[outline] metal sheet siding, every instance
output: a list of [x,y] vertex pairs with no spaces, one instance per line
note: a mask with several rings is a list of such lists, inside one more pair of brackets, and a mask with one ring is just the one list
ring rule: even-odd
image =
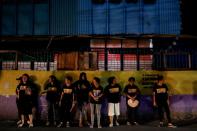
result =
[[143,33],[146,34],[153,34],[156,32],[156,28],[159,26],[156,24],[156,22],[158,19],[157,15],[156,17],[156,11],[155,13],[156,9],[155,11],[156,5],[154,4],[143,4],[143,23],[142,21],[143,25]]
[[92,33],[95,34],[104,34],[108,33],[108,27],[107,22],[108,20],[107,13],[108,15],[107,4],[106,2],[103,4],[93,4],[92,7],[93,5],[92,9],[93,7],[92,12]]
[[49,12],[48,14],[49,10],[49,7],[47,3],[43,3],[45,4],[41,4],[35,5],[34,10],[35,10],[34,25],[34,35],[48,35],[49,33]]
[[124,32],[124,25],[125,27],[124,20],[124,5],[122,1],[120,4],[109,4],[109,23],[108,21],[109,27],[109,33],[112,34],[120,34]]
[[33,33],[33,29],[32,31],[33,27],[32,28],[33,24],[33,10],[32,6],[33,8],[32,4],[20,4],[18,7],[18,12],[17,27],[17,34],[20,35],[32,35]]
[[145,0],[138,0],[137,3],[126,3],[126,0],[122,0],[120,3],[114,4],[109,2],[109,0],[105,0],[105,3],[101,4],[96,4],[92,3],[92,0],[46,0],[46,2],[41,4],[37,4],[31,5],[34,3],[19,4],[17,7],[15,4],[5,5],[2,6],[2,10],[1,31],[2,35],[75,35],[98,34],[108,35],[121,34],[180,34],[181,29],[180,6],[179,0],[156,0],[155,3],[147,4],[143,2]]
[[78,1],[76,0],[50,0],[50,34],[53,35],[75,35],[79,32],[77,32],[77,28],[76,23],[80,21],[77,21],[77,6]]
[[0,23],[2,23],[1,27],[2,31],[2,35],[9,35],[16,34],[16,6],[14,5],[3,5],[2,8],[2,20],[1,18],[2,22]]
[[125,9],[126,7],[125,11],[126,9],[125,14],[126,23],[125,32],[127,34],[131,34],[129,33],[133,34],[136,33],[134,34],[139,34],[140,32],[139,27],[140,29],[140,23],[139,25],[140,21],[139,17],[140,7],[140,3],[139,2],[135,3],[125,4],[126,5]]
[[90,0],[78,0],[77,15],[77,34],[92,34],[92,17],[93,19],[92,14],[92,4]]
[[104,4],[94,4],[89,0],[51,0],[52,4],[51,10],[52,14],[51,15],[51,34],[62,35],[99,34],[111,34],[109,35],[118,34],[180,34],[181,25],[179,0],[156,0],[156,2],[152,4],[146,4],[141,0],[136,3],[132,3],[128,4],[123,0],[120,4],[113,4],[106,0]]
[[180,12],[180,5],[178,0],[158,0],[158,3],[157,3],[160,7],[159,11],[160,13],[159,12],[160,18],[159,16],[160,20],[160,34],[179,34],[181,29],[181,25]]

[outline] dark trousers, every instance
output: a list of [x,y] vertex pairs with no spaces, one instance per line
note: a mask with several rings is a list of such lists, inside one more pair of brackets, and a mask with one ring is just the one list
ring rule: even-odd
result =
[[88,122],[88,114],[87,113],[88,109],[87,111],[88,107],[87,109],[88,103],[89,102],[84,102],[78,101],[78,104],[79,114],[80,112],[79,117],[79,124],[80,122],[80,124],[83,124],[81,123],[82,122],[84,118],[85,122],[89,123]]
[[72,106],[72,102],[67,102],[63,101],[61,102],[60,113],[60,121],[63,122],[67,122],[67,121],[71,122],[71,114],[70,110]]
[[162,122],[164,118],[164,111],[165,109],[167,119],[169,124],[170,122],[171,124],[170,110],[167,102],[162,102],[164,103],[159,103],[157,104],[158,106],[159,119],[161,123]]
[[58,107],[56,103],[57,102],[52,102],[48,101],[48,121],[52,122],[57,121],[57,107]]
[[139,121],[138,120],[138,106],[134,108],[131,108],[131,107],[127,105],[127,109],[128,121],[131,123]]
[[22,115],[21,111],[20,104],[18,99],[16,99],[16,103],[18,112],[18,118],[20,121],[21,117],[21,113]]
[[23,99],[18,101],[18,105],[19,115],[28,115],[32,114],[32,103],[30,99],[29,101],[26,97],[26,99]]

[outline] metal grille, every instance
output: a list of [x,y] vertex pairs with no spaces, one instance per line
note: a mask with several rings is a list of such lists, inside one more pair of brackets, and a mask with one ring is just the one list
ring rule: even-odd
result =
[[108,70],[111,71],[118,71],[121,69],[120,65],[121,67],[120,62],[120,54],[114,54],[108,53]]
[[104,51],[100,51],[99,53],[98,51],[98,69],[101,70],[105,70],[105,52]]
[[138,56],[141,58],[139,58],[140,64],[140,69],[147,70],[152,70],[152,55],[142,55]]
[[153,47],[149,47],[148,40],[139,40],[134,39],[129,41],[125,40],[111,40],[99,39],[98,41],[96,40],[92,41],[89,47],[84,48],[84,44],[79,45],[79,48],[69,49],[55,48],[52,50],[39,49],[35,49],[26,48],[18,50],[0,50],[0,69],[5,70],[107,70],[111,71],[130,70],[197,70],[197,55],[196,51],[197,47],[195,44],[191,43],[185,44],[180,42],[175,44],[171,41],[164,44],[162,43],[163,39],[158,42],[155,42]]
[[124,59],[123,57],[124,61],[123,59],[124,70],[137,70],[137,59],[136,54],[124,54]]

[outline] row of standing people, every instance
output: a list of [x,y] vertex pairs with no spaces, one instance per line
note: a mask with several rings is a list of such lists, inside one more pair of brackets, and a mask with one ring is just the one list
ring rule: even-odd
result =
[[[120,85],[117,82],[115,77],[110,77],[108,80],[108,85],[104,88],[100,85],[100,80],[98,77],[94,77],[91,84],[87,79],[86,73],[82,72],[79,77],[79,81],[73,82],[72,76],[66,76],[64,81],[62,85],[60,85],[55,76],[51,75],[48,82],[45,87],[42,93],[46,93],[46,97],[48,108],[48,115],[46,125],[48,126],[52,124],[58,127],[64,126],[69,127],[72,119],[71,113],[76,105],[79,111],[79,127],[83,127],[84,120],[87,122],[87,108],[89,103],[91,115],[90,124],[86,123],[92,128],[94,127],[94,122],[95,110],[97,117],[97,124],[98,128],[102,127],[100,122],[101,114],[101,106],[103,99],[107,97],[108,105],[109,127],[113,127],[115,123],[115,125],[119,125],[118,120],[120,113],[120,101],[122,89]],[[27,74],[23,74],[17,87],[17,101],[18,109],[20,113],[20,118],[21,122],[17,127],[23,127],[25,123],[25,116],[28,116],[27,122],[29,127],[33,127],[33,120],[32,109],[34,106],[33,101],[35,96],[33,92],[33,84],[29,81],[29,77]],[[175,127],[171,122],[170,112],[168,104],[168,87],[163,82],[163,77],[159,75],[158,81],[153,87],[153,105],[158,107],[160,123],[159,126],[163,126],[164,113],[163,108],[166,112],[168,123],[168,127]],[[139,104],[134,107],[131,106],[129,102],[139,101],[140,92],[139,88],[135,84],[135,78],[131,76],[128,80],[129,83],[126,85],[123,91],[126,97],[127,109],[128,124],[138,125],[137,119],[138,117],[137,115]],[[58,119],[57,115],[57,111],[58,106],[60,107],[59,114],[59,123],[57,123]],[[116,119],[114,124],[114,118]]]

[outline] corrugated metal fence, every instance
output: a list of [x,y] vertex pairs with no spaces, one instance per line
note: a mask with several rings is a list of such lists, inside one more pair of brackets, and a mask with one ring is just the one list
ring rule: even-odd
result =
[[109,35],[122,34],[180,34],[181,28],[180,7],[179,0],[151,0],[151,3],[147,3],[148,0],[113,0],[118,2],[111,2],[111,0],[105,0],[101,3],[93,3],[97,0],[1,0],[0,5],[0,21],[1,27],[0,34],[3,35],[73,35],[96,34],[105,34]]

